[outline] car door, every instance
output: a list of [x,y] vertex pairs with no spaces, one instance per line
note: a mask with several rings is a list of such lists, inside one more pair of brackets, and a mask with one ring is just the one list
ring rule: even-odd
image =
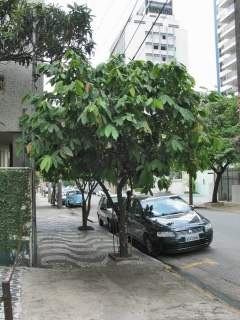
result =
[[143,236],[145,228],[144,223],[144,219],[141,205],[137,199],[133,199],[131,203],[131,204],[128,217],[128,231],[129,235],[133,237],[135,239],[141,242],[143,241]]
[[103,196],[100,201],[98,210],[99,216],[105,224],[106,222],[107,224],[107,201],[106,197]]

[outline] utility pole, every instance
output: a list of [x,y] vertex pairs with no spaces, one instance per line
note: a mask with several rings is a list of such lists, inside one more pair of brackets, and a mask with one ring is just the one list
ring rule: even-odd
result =
[[[36,175],[35,168],[35,161],[32,157],[31,161],[32,177],[32,244],[31,242],[32,248],[32,266],[35,267],[37,266],[37,233],[36,212],[36,198],[35,173]],[[37,64],[36,50],[37,34],[37,30],[36,11],[34,7],[33,9],[33,22],[32,43],[32,48],[33,52],[32,63],[32,94],[35,94],[37,90],[36,78]],[[33,104],[31,109],[32,115],[35,111],[35,110]],[[33,134],[32,136],[32,141],[33,139]]]

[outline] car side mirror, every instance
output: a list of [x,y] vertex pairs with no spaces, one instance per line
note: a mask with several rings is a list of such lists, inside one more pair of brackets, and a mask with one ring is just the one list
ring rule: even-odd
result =
[[136,213],[135,216],[135,217],[139,219],[144,217],[144,215],[140,213]]

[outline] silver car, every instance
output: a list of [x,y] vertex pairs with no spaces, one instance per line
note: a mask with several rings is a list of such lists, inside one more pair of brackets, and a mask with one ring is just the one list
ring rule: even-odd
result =
[[[106,196],[105,195],[101,197],[101,198],[98,205],[97,212],[99,224],[101,226],[107,225],[108,228],[110,232],[114,232],[114,233],[118,231],[118,221],[117,216],[113,209],[112,208],[110,201],[108,201]],[[118,200],[117,197],[117,195],[111,195],[111,197],[112,201],[116,204]]]

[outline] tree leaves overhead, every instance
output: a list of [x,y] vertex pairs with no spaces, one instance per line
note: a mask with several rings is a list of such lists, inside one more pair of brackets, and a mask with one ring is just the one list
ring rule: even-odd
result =
[[0,61],[14,61],[23,65],[30,65],[33,56],[32,43],[33,21],[36,21],[37,39],[36,53],[38,61],[54,61],[61,60],[66,51],[70,49],[81,55],[90,55],[93,49],[94,44],[92,40],[92,34],[91,25],[92,17],[89,9],[84,5],[73,4],[68,6],[66,13],[62,8],[52,5],[46,5],[39,3],[32,3],[26,0],[0,0]]
[[183,153],[185,146],[184,141],[187,131],[193,124],[196,114],[195,107],[199,101],[194,92],[192,87],[194,83],[186,71],[184,66],[173,63],[161,65],[155,65],[149,62],[133,61],[126,65],[122,56],[112,57],[109,61],[94,68],[85,60],[72,51],[68,51],[63,61],[39,67],[39,71],[50,77],[54,89],[52,93],[44,93],[42,97],[30,97],[36,111],[32,116],[24,116],[22,123],[25,133],[25,145],[31,143],[31,132],[34,127],[34,138],[32,142],[31,155],[36,158],[38,164],[43,171],[51,170],[51,167],[60,168],[64,164],[79,174],[89,174],[93,177],[116,184],[125,181],[131,180],[134,185],[142,187],[148,192],[154,185],[154,177],[168,174],[177,154]]

